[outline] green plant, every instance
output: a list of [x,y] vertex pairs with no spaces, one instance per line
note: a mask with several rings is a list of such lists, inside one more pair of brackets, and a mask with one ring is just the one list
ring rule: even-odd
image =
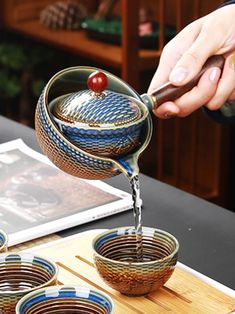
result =
[[39,96],[48,79],[48,76],[51,76],[50,70],[51,72],[55,60],[61,60],[57,58],[58,52],[50,47],[40,44],[28,39],[11,34],[5,33],[5,39],[0,42],[0,114],[1,114],[21,122],[25,124],[33,126],[35,107]]
[[12,74],[5,70],[1,70],[0,75],[0,97],[3,98],[13,98],[17,96],[20,92],[21,89],[20,84],[20,80],[18,76]]
[[43,64],[47,64],[53,57],[53,50],[47,48],[38,44],[23,41],[18,43],[12,43],[7,41],[0,43],[0,98],[13,98],[19,95],[21,91],[22,87],[22,80],[21,82],[22,73],[26,72],[30,73],[31,81],[30,88],[31,92],[34,96],[38,96],[40,92],[39,89],[44,83],[43,77],[40,77],[40,68]]
[[4,42],[0,44],[0,65],[5,68],[7,68],[13,70],[22,70],[24,66],[27,62],[27,58],[22,45],[17,44],[7,43],[8,42]]

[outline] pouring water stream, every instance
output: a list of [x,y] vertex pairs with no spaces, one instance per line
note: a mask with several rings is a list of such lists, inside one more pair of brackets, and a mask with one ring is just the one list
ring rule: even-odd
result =
[[130,183],[132,190],[133,208],[134,220],[135,224],[136,242],[136,256],[137,262],[139,262],[143,261],[143,249],[142,230],[142,207],[141,203],[140,192],[139,175],[135,175],[130,181]]
[[140,191],[139,170],[136,156],[131,156],[133,157],[125,160],[120,159],[119,161],[123,168],[122,171],[124,175],[128,178],[130,184],[131,192],[132,190],[133,210],[134,222],[136,241],[136,259],[135,261],[139,262],[143,261],[144,256],[143,255],[143,251],[142,228],[142,202],[140,196]]

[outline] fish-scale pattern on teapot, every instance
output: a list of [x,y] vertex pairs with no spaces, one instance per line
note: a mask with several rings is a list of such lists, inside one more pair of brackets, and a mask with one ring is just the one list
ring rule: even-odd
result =
[[64,121],[78,124],[86,124],[90,127],[106,127],[124,125],[137,120],[140,119],[142,114],[140,108],[132,101],[123,95],[108,91],[108,90],[97,95],[89,90],[83,90],[83,91],[69,95],[64,101],[57,102],[53,108],[53,114]]

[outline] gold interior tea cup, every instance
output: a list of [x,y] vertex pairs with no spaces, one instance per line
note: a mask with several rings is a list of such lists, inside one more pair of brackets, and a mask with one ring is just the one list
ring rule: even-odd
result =
[[94,261],[98,273],[109,286],[123,294],[133,296],[145,295],[158,289],[164,285],[171,276],[174,270],[177,260],[179,244],[176,238],[168,232],[153,228],[143,227],[142,238],[142,260],[137,259],[137,241],[136,232],[134,227],[122,227],[103,232],[95,237],[93,241]]
[[37,289],[47,286],[56,284],[57,281],[58,269],[57,265],[52,261],[46,258],[40,256],[27,253],[4,253],[0,255],[0,314],[10,314],[15,313],[15,308],[18,301],[26,294]]

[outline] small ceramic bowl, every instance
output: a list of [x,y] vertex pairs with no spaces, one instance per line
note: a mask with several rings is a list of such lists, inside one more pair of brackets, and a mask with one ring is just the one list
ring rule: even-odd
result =
[[63,286],[54,286],[41,289],[30,293],[23,297],[18,303],[16,307],[16,314],[33,314],[44,313],[48,314],[63,313],[98,314],[108,314],[113,313],[114,304],[111,298],[107,295],[97,290],[90,289],[86,287],[80,286],[75,286],[65,285]]
[[15,307],[19,299],[20,299],[26,294],[37,289],[47,286],[56,284],[57,281],[58,269],[57,265],[52,261],[46,258],[31,254],[27,253],[5,253],[0,255],[0,314],[6,314],[15,313]]
[[124,294],[136,296],[150,293],[163,286],[173,273],[177,260],[179,245],[177,239],[169,233],[158,229],[144,227],[142,234],[142,257],[141,261],[136,259],[136,253],[137,239],[134,227],[123,227],[104,232],[95,237],[93,241],[94,261],[97,271],[106,283],[114,289]]
[[2,230],[0,230],[0,253],[6,252],[7,250],[8,241],[8,237],[6,233]]

